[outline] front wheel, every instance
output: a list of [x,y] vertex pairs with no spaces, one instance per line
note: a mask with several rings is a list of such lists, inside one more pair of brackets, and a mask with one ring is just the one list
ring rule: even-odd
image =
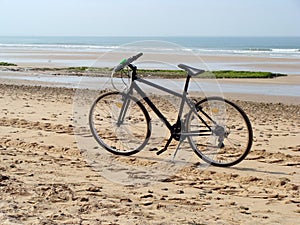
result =
[[224,167],[232,166],[242,161],[246,157],[250,150],[252,145],[253,133],[250,121],[244,111],[234,103],[219,97],[209,97],[198,102],[195,106],[195,110],[191,110],[187,117],[187,131],[190,135],[188,138],[191,146],[197,155],[202,159],[208,163],[215,166]]
[[112,153],[120,155],[131,155],[136,153],[143,149],[147,143],[151,133],[151,124],[149,115],[142,103],[135,98],[126,94],[118,92],[110,92],[102,95],[95,101],[91,108],[89,116],[89,121],[91,132],[98,143],[107,150]]

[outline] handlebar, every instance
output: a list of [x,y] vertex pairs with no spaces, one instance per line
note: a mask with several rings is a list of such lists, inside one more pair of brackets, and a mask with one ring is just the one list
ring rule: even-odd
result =
[[136,60],[144,54],[142,53],[138,53],[137,55],[130,57],[127,59],[123,59],[120,63],[120,64],[115,67],[114,70],[116,72],[120,71],[121,70]]

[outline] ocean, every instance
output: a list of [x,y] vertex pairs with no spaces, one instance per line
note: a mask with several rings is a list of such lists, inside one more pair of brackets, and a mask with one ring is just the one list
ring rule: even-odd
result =
[[[86,66],[113,67],[122,59],[119,52],[123,52],[126,57],[127,52],[141,52],[145,53],[142,59],[147,58],[148,52],[152,53],[156,57],[166,54],[172,60],[182,60],[189,59],[189,64],[199,68],[199,56],[195,62],[188,58],[191,55],[198,55],[208,60],[201,64],[207,70],[224,70],[229,69],[236,70],[259,71],[267,71],[279,73],[294,74],[300,74],[300,37],[0,37],[0,61],[15,63],[19,65],[42,67],[71,66]],[[287,85],[268,85],[268,84],[256,86],[252,85],[231,85],[223,84],[222,88],[224,92],[275,95],[299,96],[299,84]],[[11,74],[6,71],[0,72],[3,78],[10,79],[20,79],[32,81],[47,82],[53,82],[57,86],[64,86],[71,85],[72,87],[78,83],[78,77],[48,77],[44,75],[28,74],[19,72]],[[94,78],[85,78],[87,83],[81,82],[84,87],[93,88],[91,84],[104,82],[99,80],[95,82]],[[105,54],[111,52],[115,52],[115,58],[111,58],[106,61],[97,55]],[[150,63],[146,60],[139,65],[147,68],[151,68]],[[161,67],[155,60],[154,68],[164,68],[170,64],[166,63]],[[177,63],[185,63],[181,61],[174,63],[170,69],[178,69]],[[99,64],[94,63],[96,58]],[[208,83],[205,87],[210,87]]]
[[[70,37],[57,37],[53,36],[49,37],[44,36],[38,37],[6,37],[2,36],[0,39],[0,47],[2,51],[6,48],[24,48],[61,50],[80,51],[110,51],[122,48],[125,50],[127,46],[133,45],[138,47],[143,51],[158,51],[171,53],[180,49],[184,51],[191,51],[195,54],[218,55],[234,55],[271,57],[300,58],[300,37]],[[149,41],[156,41],[155,45],[148,45]],[[144,46],[146,40],[148,46]],[[160,42],[160,46],[156,43]]]

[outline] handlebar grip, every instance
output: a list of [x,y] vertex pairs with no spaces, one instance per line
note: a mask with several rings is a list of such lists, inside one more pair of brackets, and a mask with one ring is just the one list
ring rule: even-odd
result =
[[139,53],[136,55],[131,57],[127,60],[128,64],[129,64],[136,60],[143,55],[143,53]]
[[116,72],[120,71],[121,70],[130,64],[134,61],[136,60],[144,54],[142,53],[138,53],[138,54],[127,59],[123,59],[120,63],[120,64],[115,67],[114,70]]
[[125,67],[123,63],[121,63],[125,60],[122,60],[122,62],[114,68],[114,71],[117,72],[121,70]]

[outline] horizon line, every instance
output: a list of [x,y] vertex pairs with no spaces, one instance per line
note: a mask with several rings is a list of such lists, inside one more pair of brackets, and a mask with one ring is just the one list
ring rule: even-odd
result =
[[285,35],[287,36],[281,35],[233,35],[222,35],[218,36],[210,35],[0,35],[0,37],[84,37],[111,37],[130,38],[134,38],[153,37],[165,38],[172,37],[189,37],[194,38],[192,37],[214,38],[218,37],[221,38],[225,37],[226,38],[234,37],[249,38],[255,37],[262,38],[273,37],[271,38],[282,37],[293,37],[295,38],[300,37],[300,34],[299,36],[295,35]]

